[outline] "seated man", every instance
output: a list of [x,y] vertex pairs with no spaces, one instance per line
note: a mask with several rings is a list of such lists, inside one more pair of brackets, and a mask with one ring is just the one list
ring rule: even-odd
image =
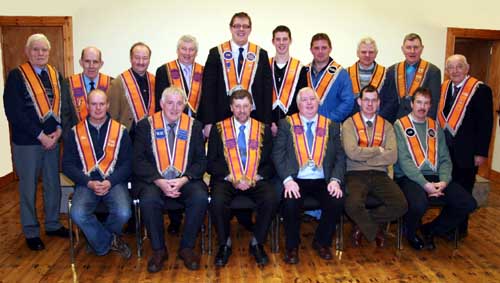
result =
[[[412,247],[418,251],[426,247],[430,249],[436,249],[433,239],[434,235],[444,235],[454,229],[478,206],[472,196],[468,193],[457,183],[451,180],[452,165],[443,131],[433,119],[426,117],[431,106],[431,95],[429,90],[425,88],[417,88],[412,97],[411,106],[412,112],[396,121],[394,126],[398,145],[398,161],[395,167],[396,180],[406,197],[408,204],[408,211],[405,217],[406,238]],[[421,226],[420,231],[424,237],[424,241],[415,233],[427,208],[431,198],[436,198],[446,203],[440,214],[431,222]]]
[[160,271],[163,267],[163,262],[168,259],[168,253],[165,245],[164,234],[163,209],[167,199],[176,199],[184,205],[186,214],[183,233],[178,254],[188,269],[193,270],[200,269],[200,257],[193,250],[198,232],[202,224],[208,204],[207,188],[202,179],[206,166],[206,160],[204,142],[201,123],[183,113],[187,103],[187,98],[184,90],[175,86],[171,86],[163,91],[160,104],[162,110],[141,121],[137,124],[134,146],[134,173],[137,177],[137,184],[139,191],[142,218],[151,240],[152,256],[149,260],[147,270],[152,273]]
[[274,174],[274,169],[271,159],[272,136],[270,128],[262,123],[250,117],[253,101],[251,94],[246,90],[241,89],[234,92],[230,97],[230,108],[233,116],[217,123],[217,127],[212,127],[209,138],[208,149],[208,162],[207,171],[211,176],[211,186],[212,190],[210,212],[217,232],[219,247],[215,260],[215,266],[225,266],[231,254],[231,241],[229,237],[230,217],[230,204],[232,199],[239,195],[249,196],[257,205],[257,215],[249,250],[259,265],[264,265],[268,263],[269,259],[263,248],[267,233],[279,203],[277,194],[270,180]]
[[[70,216],[83,232],[91,246],[97,255],[105,255],[111,250],[116,251],[128,259],[131,255],[130,249],[120,237],[123,226],[131,216],[130,199],[126,184],[132,169],[132,147],[130,138],[125,127],[118,122],[111,119],[107,111],[109,107],[107,96],[101,89],[95,89],[88,94],[87,99],[88,116],[69,131],[64,143],[64,150],[62,166],[64,174],[70,178],[76,185],[71,208]],[[104,223],[99,222],[94,212],[100,201],[107,206],[109,213]]]
[[[353,247],[359,246],[363,235],[370,241],[376,240],[377,247],[383,247],[385,241],[384,230],[381,224],[395,220],[404,214],[407,209],[406,199],[398,186],[387,174],[387,167],[397,162],[397,146],[393,126],[383,118],[377,114],[380,102],[378,90],[370,84],[361,89],[357,102],[360,110],[344,122],[342,128],[342,139],[347,158],[346,164],[347,168],[346,181],[348,192],[345,205],[347,214],[355,223],[352,236]],[[365,206],[368,194],[382,202],[378,207],[368,210]]]
[[299,112],[280,120],[278,124],[278,131],[273,150],[273,160],[279,176],[284,184],[283,214],[286,237],[286,251],[284,261],[289,264],[295,264],[299,262],[298,249],[300,241],[300,225],[301,219],[300,212],[304,201],[304,197],[309,195],[319,201],[322,215],[314,237],[312,245],[320,257],[326,260],[332,259],[330,248],[336,224],[342,214],[344,201],[341,186],[343,182],[345,170],[345,154],[340,141],[340,128],[339,124],[328,119],[324,116],[318,114],[319,98],[312,88],[307,87],[300,90],[297,95],[297,104]]

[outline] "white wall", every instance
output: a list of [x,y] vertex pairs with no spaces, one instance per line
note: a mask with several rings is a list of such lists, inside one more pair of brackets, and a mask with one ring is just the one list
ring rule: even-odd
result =
[[[311,36],[317,32],[327,32],[333,40],[333,57],[340,63],[346,66],[356,61],[355,50],[357,42],[363,36],[370,35],[377,40],[380,52],[377,61],[382,64],[389,65],[402,59],[400,47],[403,36],[410,32],[417,32],[422,36],[425,47],[423,57],[432,62],[442,69],[445,59],[446,27],[494,29],[500,30],[500,17],[496,14],[500,9],[500,2],[491,0],[476,0],[471,5],[455,6],[456,1],[448,0],[437,1],[425,0],[408,2],[392,0],[367,1],[324,0],[312,2],[292,0],[286,2],[286,7],[282,7],[283,1],[262,0],[246,1],[199,1],[191,0],[179,1],[163,0],[135,1],[126,0],[116,1],[75,0],[70,2],[61,0],[43,1],[25,0],[23,4],[13,1],[1,4],[0,15],[73,16],[74,54],[78,57],[82,48],[89,45],[94,45],[102,49],[105,63],[102,71],[114,76],[129,67],[128,52],[130,45],[137,41],[143,41],[150,45],[153,51],[150,71],[154,73],[159,65],[175,57],[176,42],[180,35],[188,33],[197,37],[200,44],[199,49],[198,61],[204,64],[209,49],[230,37],[228,23],[233,13],[240,11],[247,11],[252,18],[253,28],[250,39],[268,50],[270,54],[275,53],[271,41],[271,31],[276,25],[285,24],[291,28],[293,37],[292,55],[306,62],[312,60],[308,49]],[[11,171],[10,163],[3,161],[0,165],[0,176]],[[1,121],[0,126],[0,135],[5,137],[9,131]],[[80,72],[78,61],[75,57],[75,71]],[[495,170],[500,172],[500,164],[495,163]]]

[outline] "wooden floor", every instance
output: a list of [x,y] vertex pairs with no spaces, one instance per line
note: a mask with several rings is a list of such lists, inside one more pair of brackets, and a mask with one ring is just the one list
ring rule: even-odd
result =
[[[148,256],[150,255],[149,242],[145,242],[145,256],[141,259],[135,255],[135,241],[133,236],[125,236],[126,240],[134,250],[134,256],[128,261],[113,253],[103,257],[87,254],[84,247],[79,249],[75,269],[71,268],[69,254],[69,241],[64,239],[48,238],[42,235],[46,249],[40,252],[30,251],[26,246],[19,222],[19,204],[16,183],[0,189],[0,278],[0,282],[232,282],[405,282],[500,282],[500,183],[492,184],[488,207],[480,209],[472,217],[469,236],[460,245],[458,251],[454,252],[452,243],[437,238],[437,250],[414,252],[404,241],[404,250],[397,254],[394,247],[395,237],[389,237],[389,245],[382,250],[366,244],[361,248],[352,248],[349,241],[350,225],[346,223],[345,234],[345,251],[333,260],[328,262],[319,259],[313,252],[310,245],[315,224],[307,223],[302,226],[302,238],[303,244],[300,250],[300,263],[294,266],[283,264],[283,254],[271,254],[268,246],[271,264],[263,268],[257,267],[252,258],[248,256],[248,248],[249,234],[233,222],[233,230],[239,234],[239,239],[233,240],[233,254],[228,265],[224,268],[215,268],[213,264],[213,256],[203,255],[201,270],[194,272],[187,270],[175,255],[179,238],[167,236],[167,242],[170,252],[170,257],[163,271],[157,274],[149,274],[146,269]],[[39,201],[38,212],[43,215],[43,209]],[[67,218],[63,215],[63,222],[67,224]],[[280,241],[283,247],[283,236]]]

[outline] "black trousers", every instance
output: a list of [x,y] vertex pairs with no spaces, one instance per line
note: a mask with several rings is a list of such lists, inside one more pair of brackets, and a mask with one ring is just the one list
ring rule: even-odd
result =
[[231,183],[226,181],[215,181],[212,186],[211,191],[210,214],[217,233],[219,246],[225,244],[229,236],[231,211],[230,206],[231,201],[238,195],[243,195],[252,199],[256,204],[256,222],[253,229],[254,236],[259,244],[263,244],[265,242],[269,227],[275,215],[279,203],[279,199],[274,188],[273,189],[272,183],[266,180],[262,180],[257,182],[255,186],[245,191],[235,189]]
[[[430,223],[431,232],[437,235],[443,235],[455,229],[477,206],[476,202],[471,195],[464,190],[458,183],[452,181],[444,190],[444,195],[437,198],[444,201],[445,205],[438,216]],[[408,211],[404,218],[406,230],[406,235],[409,239],[415,237],[416,231],[421,222],[421,219],[427,210],[430,202],[433,197],[429,198],[425,190],[418,183],[414,182],[406,177],[396,179],[407,200],[408,206]],[[429,182],[439,182],[439,176],[424,176]]]
[[[476,175],[478,171],[478,167],[466,168],[460,168],[454,165],[452,172],[452,180],[460,184],[468,193],[472,195],[473,188],[476,180]],[[461,234],[467,233],[468,227],[468,216],[461,222],[459,228]]]
[[178,198],[170,198],[164,195],[162,191],[157,186],[153,185],[143,188],[140,194],[140,203],[142,220],[146,227],[151,241],[151,245],[153,250],[165,249],[163,213],[167,199],[177,201],[184,205],[185,215],[184,229],[182,235],[180,249],[187,248],[193,248],[208,206],[208,196],[206,184],[200,180],[196,180],[187,182],[180,190],[181,194]]
[[286,248],[289,249],[297,248],[300,243],[300,235],[301,213],[304,203],[304,198],[308,197],[312,197],[320,203],[320,208],[322,212],[320,221],[314,236],[314,241],[323,246],[331,246],[336,224],[342,215],[344,207],[344,197],[338,199],[329,195],[326,182],[322,179],[305,180],[303,179],[294,179],[299,184],[301,197],[297,199],[293,198],[283,198],[283,209],[284,225],[286,236]]

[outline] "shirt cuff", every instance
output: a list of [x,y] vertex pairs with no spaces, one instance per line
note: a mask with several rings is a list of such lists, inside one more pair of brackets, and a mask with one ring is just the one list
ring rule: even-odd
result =
[[341,180],[338,179],[334,177],[331,177],[330,180],[330,182],[335,181],[340,185],[342,184]]
[[283,180],[283,185],[289,181],[293,180],[292,176],[289,176]]

